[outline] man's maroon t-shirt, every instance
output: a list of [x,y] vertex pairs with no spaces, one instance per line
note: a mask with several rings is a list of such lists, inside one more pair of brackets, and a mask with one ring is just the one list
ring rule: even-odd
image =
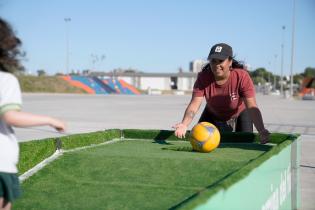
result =
[[225,84],[221,85],[216,84],[214,77],[210,69],[206,69],[198,74],[197,80],[194,85],[193,94],[194,97],[206,97],[208,111],[217,119],[214,120],[226,121],[232,118],[236,117],[245,109],[245,105],[242,98],[250,98],[255,97],[255,89],[252,81],[247,71],[242,69],[232,69],[230,73],[230,77]]

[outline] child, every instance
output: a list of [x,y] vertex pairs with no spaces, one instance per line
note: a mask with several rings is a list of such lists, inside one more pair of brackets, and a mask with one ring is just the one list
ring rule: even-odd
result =
[[51,117],[38,115],[27,113],[21,111],[21,93],[18,81],[12,73],[13,69],[17,69],[19,66],[18,57],[20,54],[19,47],[21,42],[14,34],[9,24],[4,20],[0,18],[0,210],[4,209],[7,210],[11,209],[12,201],[18,197],[20,193],[20,189],[16,166],[18,161],[19,149],[17,141],[12,126],[19,127],[28,127],[33,126],[48,125],[54,128],[58,131],[63,132],[65,129],[65,124],[61,121]]

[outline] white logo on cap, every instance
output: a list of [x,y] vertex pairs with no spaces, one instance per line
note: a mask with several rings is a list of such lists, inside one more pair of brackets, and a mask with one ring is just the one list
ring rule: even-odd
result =
[[219,54],[222,50],[222,47],[221,46],[217,46],[215,49],[215,52],[219,52]]

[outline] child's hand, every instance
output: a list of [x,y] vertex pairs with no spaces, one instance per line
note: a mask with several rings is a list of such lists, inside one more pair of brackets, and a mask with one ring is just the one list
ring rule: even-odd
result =
[[66,126],[65,128],[65,123],[63,121],[56,119],[52,118],[50,125],[51,126],[57,130],[59,132],[65,132]]

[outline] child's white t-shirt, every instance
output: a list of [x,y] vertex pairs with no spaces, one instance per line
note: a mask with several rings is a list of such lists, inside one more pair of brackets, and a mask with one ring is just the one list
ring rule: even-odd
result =
[[13,173],[17,173],[17,165],[19,157],[19,148],[18,143],[13,130],[12,127],[3,121],[2,117],[5,112],[13,110],[20,110],[21,108],[22,101],[21,97],[21,93],[19,83],[16,77],[12,74],[0,71],[0,172]]

